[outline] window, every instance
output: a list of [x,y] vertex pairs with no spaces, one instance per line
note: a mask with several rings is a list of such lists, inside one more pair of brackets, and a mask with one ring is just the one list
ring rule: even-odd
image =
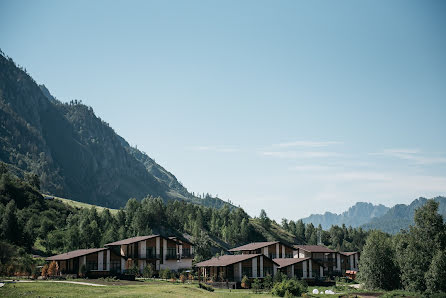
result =
[[87,261],[86,264],[86,269],[89,270],[98,270],[98,263],[94,261]]
[[156,254],[156,252],[155,247],[147,247],[146,250],[146,258],[155,258]]
[[174,247],[168,247],[167,249],[167,253],[166,258],[169,259],[173,259],[177,257],[176,250],[176,248]]
[[121,261],[119,260],[111,260],[110,263],[110,271],[115,272],[120,272],[121,270]]
[[263,271],[263,276],[265,276],[265,277],[269,274],[271,276],[273,276],[273,267],[265,267],[265,265],[263,269],[264,273]]
[[242,267],[242,276],[252,277],[252,267]]
[[190,248],[183,248],[182,251],[182,256],[189,256],[191,255]]

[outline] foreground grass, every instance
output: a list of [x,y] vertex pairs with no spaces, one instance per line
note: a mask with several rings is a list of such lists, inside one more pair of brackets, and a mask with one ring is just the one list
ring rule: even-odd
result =
[[196,284],[187,284],[164,282],[151,282],[129,283],[125,285],[107,285],[100,287],[62,283],[56,283],[49,281],[39,281],[35,282],[6,283],[0,290],[0,297],[16,297],[20,296],[33,297],[124,297],[122,296],[131,297],[211,297],[272,297],[269,295],[258,295],[246,290],[226,290],[216,289],[214,293],[198,288]]

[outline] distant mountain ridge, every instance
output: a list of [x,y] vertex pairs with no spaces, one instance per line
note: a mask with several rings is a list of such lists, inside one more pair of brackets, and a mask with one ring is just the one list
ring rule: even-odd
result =
[[[414,224],[414,218],[415,210],[423,205],[427,202],[427,198],[420,197],[412,202],[408,205],[402,204],[398,204],[389,209],[382,217],[374,218],[368,223],[361,226],[365,229],[368,230],[374,229],[381,230],[388,233],[394,234],[398,232],[402,229],[408,229],[409,226]],[[442,215],[444,220],[446,220],[446,197],[439,196],[432,199],[439,203],[439,208],[438,213]]]
[[95,115],[93,109],[76,100],[66,104],[53,97],[44,85],[39,85],[22,69],[16,66],[12,59],[0,54],[0,161],[4,162],[16,173],[23,176],[27,171],[38,175],[43,192],[74,200],[112,208],[123,207],[129,198],[141,199],[146,196],[159,196],[165,200],[183,200],[212,207],[233,206],[226,202],[208,195],[203,198],[195,197],[169,172],[144,153],[132,147],[105,122]]
[[337,214],[329,212],[325,212],[324,214],[313,214],[308,217],[301,219],[305,224],[310,223],[317,227],[320,224],[324,230],[329,229],[333,225],[340,225],[344,224],[347,226],[358,227],[366,223],[370,222],[371,219],[384,215],[390,208],[383,205],[374,205],[370,203],[363,202],[359,202],[352,206],[346,211],[341,214]]
[[[317,227],[320,223],[323,229],[328,229],[333,225],[340,225],[345,224],[346,226],[359,227],[368,230],[376,229],[389,233],[394,234],[398,232],[402,229],[408,229],[410,225],[414,225],[414,214],[416,209],[422,206],[427,202],[427,198],[420,197],[408,205],[402,204],[398,204],[390,208],[383,205],[374,205],[370,203],[359,202],[341,214],[336,214],[329,212],[322,214],[313,214],[306,218],[301,219],[305,223],[312,223]],[[438,197],[432,198],[439,203],[439,212],[446,221],[446,197]]]

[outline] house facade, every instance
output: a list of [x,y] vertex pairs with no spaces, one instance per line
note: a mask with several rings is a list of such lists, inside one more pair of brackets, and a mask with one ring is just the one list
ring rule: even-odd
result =
[[46,261],[53,261],[57,262],[61,274],[73,274],[77,275],[81,274],[82,267],[85,266],[85,270],[96,274],[97,276],[108,275],[112,272],[120,273],[121,269],[122,257],[107,248],[95,248],[91,249],[81,249],[53,256],[46,258]]
[[105,246],[122,257],[121,271],[124,272],[136,266],[141,273],[148,264],[151,264],[154,270],[158,271],[164,269],[175,270],[173,271],[192,268],[192,260],[194,256],[193,246],[189,241],[175,237],[166,237],[159,235],[150,235],[146,236],[138,236],[106,244]]
[[271,259],[284,258],[292,258],[296,256],[297,252],[294,248],[278,241],[274,241],[272,242],[255,242],[251,243],[238,247],[229,250],[229,252],[235,253],[248,254],[263,254]]
[[288,277],[293,278],[295,277],[300,279],[304,279],[319,278],[324,277],[324,273],[323,266],[318,263],[313,261],[311,258],[281,258],[272,260],[279,265],[278,270],[282,273],[287,275]]
[[262,278],[269,274],[269,275],[273,276],[276,274],[279,264],[263,254],[240,254],[236,255],[224,255],[219,257],[215,257],[206,261],[195,264],[199,269],[199,273],[202,277],[211,279],[215,281],[219,281],[240,282],[244,276],[251,278]]
[[358,271],[359,269],[359,261],[360,253],[358,252],[340,252],[341,260],[341,269],[342,273],[344,273],[349,270],[350,271]]
[[323,266],[324,276],[328,276],[336,274],[341,272],[341,256],[339,253],[324,246],[318,245],[295,245],[294,247],[297,251],[299,258],[311,258],[312,260],[317,262]]

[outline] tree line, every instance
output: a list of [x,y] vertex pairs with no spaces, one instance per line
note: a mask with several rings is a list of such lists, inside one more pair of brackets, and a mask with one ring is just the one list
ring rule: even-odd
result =
[[438,212],[439,203],[429,199],[426,204],[415,211],[414,219],[415,224],[407,230],[403,230],[393,236],[377,230],[371,232],[366,241],[361,257],[359,266],[360,272],[360,279],[367,288],[388,290],[403,289],[413,292],[432,294],[441,292],[446,293],[446,225],[442,217]]

